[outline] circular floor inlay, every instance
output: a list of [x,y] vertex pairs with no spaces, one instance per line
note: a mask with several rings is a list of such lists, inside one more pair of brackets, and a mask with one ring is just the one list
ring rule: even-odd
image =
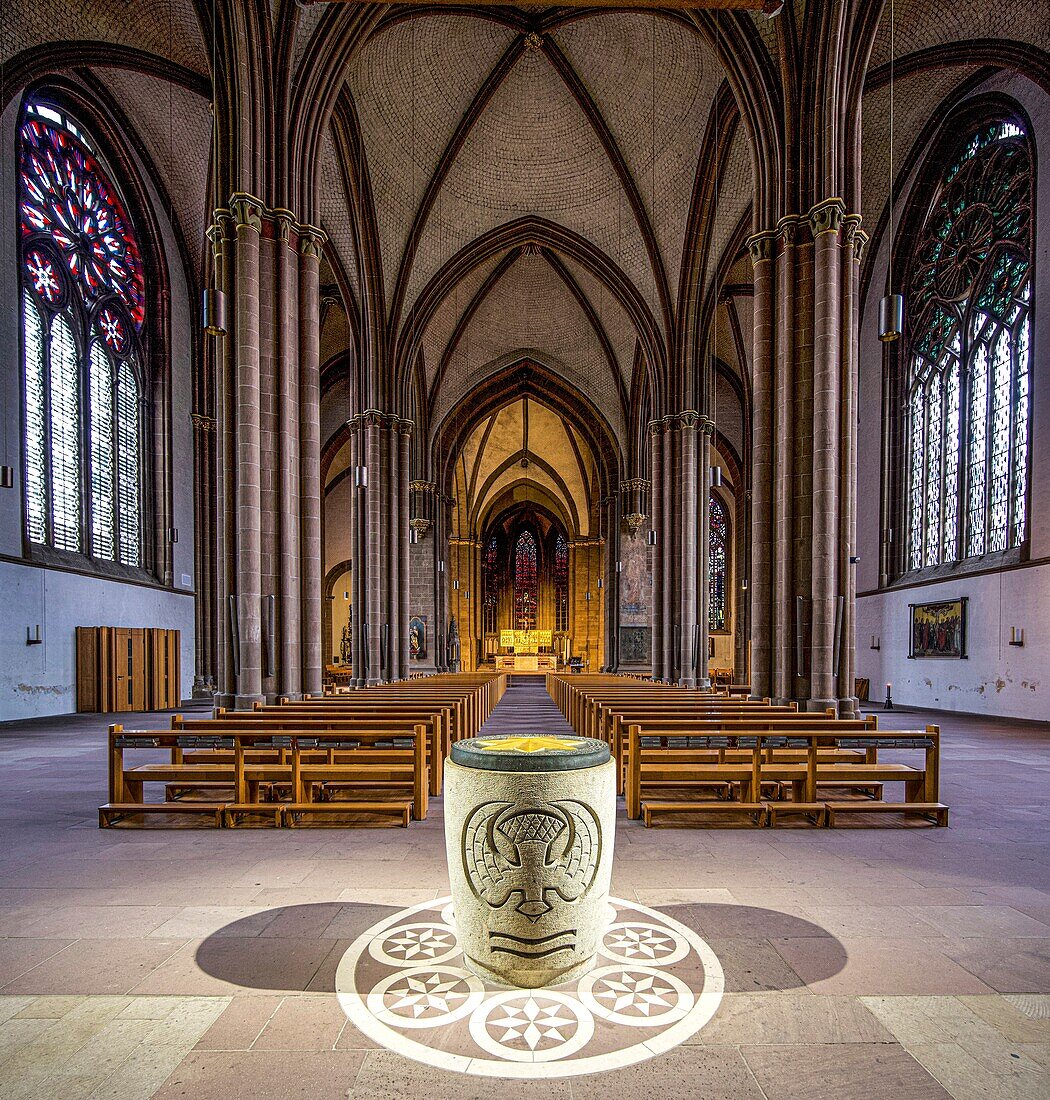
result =
[[573,1076],[627,1066],[670,1050],[696,1033],[711,1019],[723,996],[723,968],[706,941],[676,920],[641,905],[611,898],[610,921],[596,965],[584,977],[556,988],[509,990],[484,983],[466,968],[456,939],[448,897],[399,911],[363,932],[346,951],[337,970],[336,991],[349,1020],[370,1039],[393,1051],[435,1067],[485,1076],[516,1078]]

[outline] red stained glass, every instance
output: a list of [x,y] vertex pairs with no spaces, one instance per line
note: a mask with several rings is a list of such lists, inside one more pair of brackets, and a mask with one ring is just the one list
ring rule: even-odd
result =
[[46,232],[57,247],[88,303],[113,293],[121,299],[137,328],[141,328],[145,314],[145,283],[141,254],[122,203],[95,156],[69,132],[38,117],[29,116],[20,130],[21,230],[24,237]]
[[523,531],[518,537],[515,550],[514,565],[515,608],[516,624],[520,629],[531,629],[535,627],[538,597],[537,545],[534,535],[528,531]]

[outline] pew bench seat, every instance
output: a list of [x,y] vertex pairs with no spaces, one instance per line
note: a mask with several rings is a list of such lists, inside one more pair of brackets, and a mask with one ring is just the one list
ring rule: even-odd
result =
[[729,815],[750,817],[758,827],[765,824],[768,811],[767,804],[760,802],[729,802],[717,800],[699,801],[674,801],[648,800],[642,803],[643,824],[650,828],[654,815],[667,813],[700,816]]
[[226,803],[222,803],[179,800],[181,801],[148,803],[144,802],[108,803],[98,808],[99,828],[110,827],[125,818],[142,815],[163,814],[188,814],[206,816],[211,816],[216,827],[222,827]]
[[358,814],[382,815],[387,814],[394,815],[401,827],[408,828],[413,812],[413,804],[411,799],[394,799],[390,800],[371,800],[367,801],[347,800],[316,802],[282,803],[280,808],[283,824],[287,827],[295,827],[303,818],[315,814],[328,816]]
[[940,827],[947,827],[949,810],[947,805],[937,802],[895,802],[855,800],[825,802],[827,827],[834,827],[836,823],[836,815],[854,813],[891,813],[921,816],[933,821]]

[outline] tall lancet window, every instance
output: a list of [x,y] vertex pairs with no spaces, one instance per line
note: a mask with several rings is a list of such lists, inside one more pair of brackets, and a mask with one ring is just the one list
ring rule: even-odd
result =
[[514,560],[514,579],[515,625],[517,629],[535,629],[538,598],[538,576],[537,545],[535,537],[530,531],[526,530],[520,533],[515,545]]
[[728,522],[724,505],[713,493],[710,498],[709,527],[709,618],[708,627],[710,631],[724,631],[727,627]]
[[483,560],[483,578],[484,598],[483,607],[484,629],[486,633],[495,633],[497,629],[497,621],[500,571],[499,564],[499,544],[497,535],[493,534],[486,545]]
[[906,279],[910,323],[905,400],[907,467],[905,490],[905,567],[908,571],[998,552],[1020,545],[1027,536],[1030,376],[1032,161],[1028,138],[1018,121],[998,121],[964,133],[933,192]]
[[554,556],[555,625],[556,631],[568,631],[568,617],[569,562],[568,543],[564,535],[558,531],[555,539]]
[[143,565],[143,398],[141,338],[146,315],[144,271],[139,245],[121,197],[83,130],[63,112],[42,103],[28,103],[19,128],[19,204],[21,239],[21,302],[25,406],[24,453],[26,537],[29,543],[133,566]]

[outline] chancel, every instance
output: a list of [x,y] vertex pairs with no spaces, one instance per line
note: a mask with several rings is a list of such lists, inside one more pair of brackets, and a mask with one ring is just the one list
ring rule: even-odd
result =
[[1050,18],[1035,0],[667,0],[571,0],[558,6],[458,0],[167,0],[10,3],[0,19],[0,597],[5,615],[0,681],[0,1097],[503,1097],[510,1087],[550,1097],[1030,1097],[1050,1095],[1050,833],[1041,785],[1050,737],[1050,320]]

